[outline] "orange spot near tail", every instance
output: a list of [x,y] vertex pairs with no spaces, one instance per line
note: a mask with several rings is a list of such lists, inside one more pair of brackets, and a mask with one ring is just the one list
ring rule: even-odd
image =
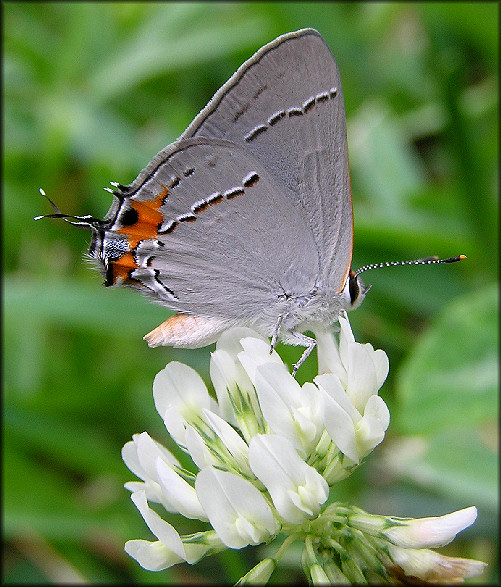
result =
[[140,283],[130,278],[130,271],[139,268],[132,254],[130,252],[123,255],[115,261],[110,262],[111,270],[110,281],[114,286],[120,279],[124,284],[129,283]]
[[135,248],[141,240],[155,238],[158,233],[158,227],[164,220],[163,215],[159,210],[163,203],[168,193],[168,189],[164,187],[164,190],[158,194],[154,200],[142,201],[130,200],[131,207],[137,212],[138,218],[137,223],[119,229],[118,232],[127,235],[129,244],[131,249]]

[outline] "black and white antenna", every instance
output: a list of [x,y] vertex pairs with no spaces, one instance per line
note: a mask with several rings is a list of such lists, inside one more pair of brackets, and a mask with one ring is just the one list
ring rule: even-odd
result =
[[364,265],[356,271],[353,277],[358,277],[362,273],[369,270],[392,266],[415,265],[420,265],[437,264],[458,262],[467,258],[465,255],[458,255],[458,256],[442,259],[438,258],[437,256],[433,256],[420,259],[404,261],[395,261]]
[[86,215],[80,216],[69,215],[62,213],[56,205],[46,194],[42,188],[39,188],[41,195],[45,197],[53,208],[55,212],[54,214],[42,215],[34,217],[34,220],[39,220],[45,218],[59,218],[64,220],[74,226],[89,228],[94,227],[102,222],[98,219],[97,219],[90,215]]

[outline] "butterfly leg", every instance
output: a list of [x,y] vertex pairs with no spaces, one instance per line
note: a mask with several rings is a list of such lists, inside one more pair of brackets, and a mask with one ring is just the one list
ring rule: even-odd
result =
[[290,342],[306,347],[303,353],[298,361],[293,366],[292,376],[295,377],[298,370],[316,346],[316,340],[313,338],[300,333],[299,332],[291,331],[292,339],[293,340],[289,339]]
[[285,315],[280,315],[275,326],[272,337],[269,354],[271,355],[276,346],[278,342],[279,335],[282,322],[283,322],[284,316]]

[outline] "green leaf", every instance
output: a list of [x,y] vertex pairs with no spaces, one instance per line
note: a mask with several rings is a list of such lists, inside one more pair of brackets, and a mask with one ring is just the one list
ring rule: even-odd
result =
[[491,284],[479,290],[461,297],[445,307],[435,322],[421,338],[401,368],[398,379],[399,407],[395,420],[400,430],[407,434],[427,434],[448,429],[473,429],[496,418],[496,403],[498,383],[497,358],[498,326],[498,314],[497,310],[498,296],[496,284]]
[[498,465],[496,451],[497,393],[498,384],[497,357],[497,286],[493,284],[457,299],[446,307],[436,321],[417,343],[398,374],[398,401],[392,423],[404,437],[389,449],[390,466],[401,475],[420,485],[467,503],[485,506],[491,512],[495,511],[498,497]]

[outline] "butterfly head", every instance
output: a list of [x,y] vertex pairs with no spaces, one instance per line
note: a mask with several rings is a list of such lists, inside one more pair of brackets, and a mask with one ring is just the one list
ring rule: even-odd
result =
[[356,309],[361,304],[365,297],[371,286],[365,286],[364,284],[358,276],[358,272],[353,272],[351,269],[348,278],[348,286],[349,302],[348,309],[351,310]]

